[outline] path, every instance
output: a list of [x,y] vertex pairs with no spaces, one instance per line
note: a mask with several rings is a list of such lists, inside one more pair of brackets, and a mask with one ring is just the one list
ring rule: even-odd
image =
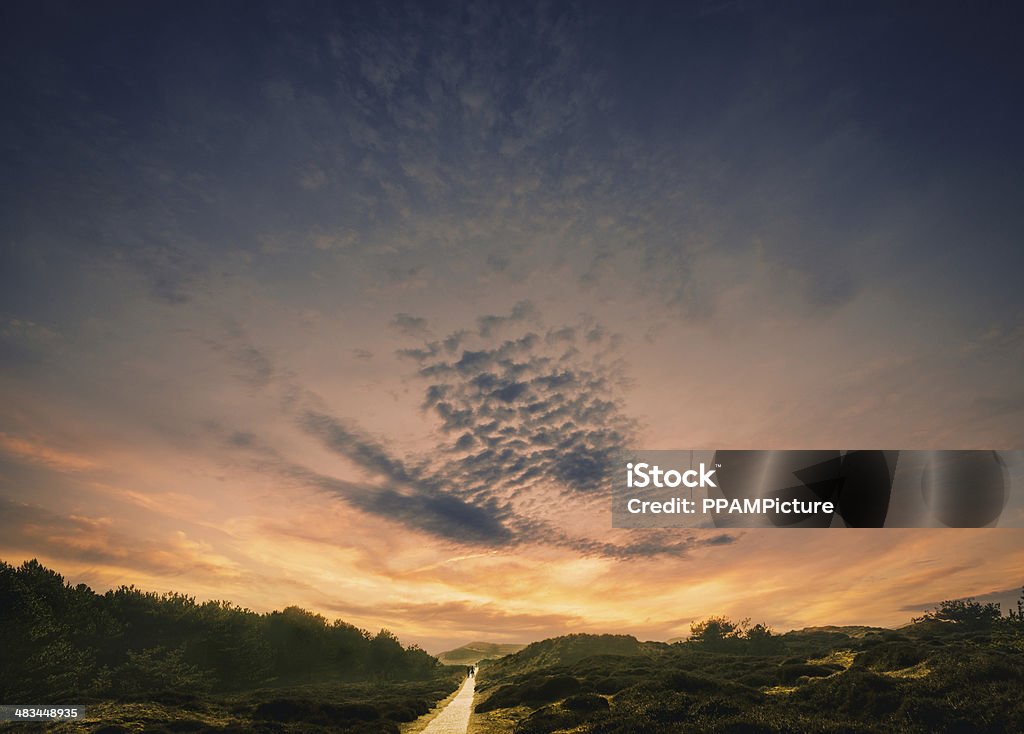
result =
[[467,678],[462,687],[454,698],[449,703],[428,725],[421,734],[466,734],[472,709],[475,686],[475,675]]

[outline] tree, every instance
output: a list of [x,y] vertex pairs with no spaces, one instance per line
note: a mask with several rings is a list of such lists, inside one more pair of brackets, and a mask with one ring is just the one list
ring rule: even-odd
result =
[[1017,609],[1015,613],[1012,609],[1009,613],[1009,622],[1016,624],[1024,624],[1024,587],[1022,587],[1020,598],[1016,602]]
[[369,674],[391,679],[424,679],[437,673],[437,660],[415,645],[404,648],[395,635],[384,629],[375,636],[339,620],[330,623],[322,616],[295,606],[262,615],[222,600],[197,603],[194,597],[176,593],[157,594],[126,586],[98,595],[85,585],[69,586],[60,575],[32,560],[17,568],[0,560],[0,700],[74,701],[78,696],[119,694],[138,697],[165,690],[233,690],[263,683],[332,678],[364,681]]
[[782,640],[775,636],[771,628],[763,623],[758,623],[746,631],[745,638],[751,653],[756,654],[768,654],[776,652],[782,647]]
[[120,692],[128,694],[170,690],[187,691],[204,691],[210,687],[210,677],[194,665],[186,663],[181,649],[171,649],[156,647],[138,651],[128,651],[127,661],[114,673]]
[[740,638],[743,631],[741,627],[742,623],[739,625],[722,616],[715,616],[702,621],[691,624],[691,633],[690,640],[711,648],[721,648],[727,646],[729,642]]
[[768,654],[778,651],[783,645],[782,640],[776,636],[768,625],[759,622],[751,627],[749,617],[736,623],[723,616],[715,616],[692,624],[690,641],[712,650],[727,650],[742,654]]
[[996,603],[984,603],[978,602],[972,598],[958,600],[945,600],[940,602],[936,608],[913,620],[915,622],[937,621],[957,624],[974,629],[980,629],[990,627],[1001,618],[1000,604]]
[[371,670],[387,679],[392,678],[398,670],[405,651],[398,639],[393,633],[386,629],[382,629],[370,642],[369,658]]
[[437,659],[430,655],[424,650],[417,645],[413,644],[406,648],[403,658],[403,665],[404,677],[415,679],[422,679],[430,677],[436,670],[439,664]]

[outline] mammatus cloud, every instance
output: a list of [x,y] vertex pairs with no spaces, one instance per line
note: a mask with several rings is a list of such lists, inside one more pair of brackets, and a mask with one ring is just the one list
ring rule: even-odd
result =
[[[620,395],[625,381],[616,338],[586,318],[576,324],[547,328],[533,304],[520,303],[505,315],[486,315],[477,319],[476,328],[462,329],[398,353],[415,363],[417,379],[423,384],[422,411],[433,420],[435,449],[422,455],[404,455],[359,428],[355,422],[332,414],[316,396],[293,384],[284,388],[290,396],[303,396],[287,403],[294,425],[325,448],[351,462],[366,478],[362,481],[343,480],[289,459],[262,445],[249,431],[236,431],[225,439],[233,448],[255,452],[288,479],[329,492],[357,509],[452,542],[494,546],[537,544],[565,547],[587,555],[622,557],[683,554],[694,548],[731,543],[735,536],[726,534],[704,537],[646,530],[642,535],[609,529],[610,476],[635,438],[636,423],[623,412]],[[263,351],[241,340],[222,349],[232,367],[246,367],[235,376],[249,387],[279,372]],[[559,515],[566,511],[589,518],[598,536],[567,529]],[[402,313],[393,323],[404,333],[425,334],[427,320]]]
[[[511,498],[543,482],[569,493],[587,493],[605,489],[612,466],[626,448],[634,428],[617,399],[621,378],[606,343],[577,343],[576,329],[568,327],[549,329],[543,334],[524,330],[501,339],[495,336],[496,326],[507,322],[501,317],[484,317],[476,334],[455,334],[441,350],[434,343],[417,355],[420,376],[426,381],[423,408],[439,422],[439,437],[448,457],[444,474],[470,496],[478,497],[498,491]],[[521,309],[506,318],[508,322],[519,322]]]

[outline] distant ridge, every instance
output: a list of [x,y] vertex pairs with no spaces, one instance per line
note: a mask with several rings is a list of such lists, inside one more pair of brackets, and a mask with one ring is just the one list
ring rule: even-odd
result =
[[[854,625],[823,625],[821,626],[813,626],[787,632],[782,635],[794,636],[809,635],[817,633],[827,633],[844,634],[852,638],[859,638],[872,633],[878,633],[890,631],[886,628],[870,626]],[[689,637],[674,637],[666,640],[667,644],[683,643],[689,640]]]
[[514,654],[505,657],[487,667],[488,671],[509,674],[513,672],[525,673],[546,667],[571,665],[584,659],[600,656],[612,656],[627,657],[640,656],[652,650],[663,646],[663,643],[642,643],[632,636],[605,634],[572,634],[532,643]]
[[887,628],[871,626],[853,625],[823,625],[821,626],[813,626],[793,631],[785,634],[799,634],[803,633],[807,634],[820,632],[845,634],[852,638],[859,638],[872,633],[878,633],[892,631]]
[[440,653],[436,657],[444,664],[474,664],[483,659],[492,658],[498,658],[521,651],[526,645],[514,643],[495,643],[479,641],[469,643],[458,648]]

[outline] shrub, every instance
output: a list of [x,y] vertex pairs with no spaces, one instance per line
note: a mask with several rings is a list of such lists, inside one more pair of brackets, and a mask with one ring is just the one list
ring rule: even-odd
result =
[[933,620],[958,624],[973,628],[986,628],[990,627],[1001,618],[1000,604],[996,603],[980,603],[971,598],[960,600],[944,600],[934,610],[927,612],[921,617],[915,618],[913,622],[921,622]]
[[801,677],[814,678],[821,678],[826,677],[842,669],[842,667],[837,665],[818,665],[803,663],[798,664],[784,664],[779,666],[779,676],[782,683],[792,683],[798,681]]
[[798,700],[810,704],[818,711],[833,711],[855,719],[867,718],[878,719],[894,712],[899,708],[902,698],[894,681],[866,670],[853,668],[841,674],[803,687],[793,694]]
[[495,690],[485,701],[477,705],[475,711],[482,713],[501,708],[513,707],[525,704],[537,705],[552,702],[576,693],[580,692],[582,686],[579,680],[571,676],[565,675],[558,675],[548,677],[538,684],[521,683],[504,685]]
[[665,688],[676,691],[685,692],[715,691],[721,688],[721,682],[713,679],[683,671],[674,671],[663,678],[663,684]]
[[924,660],[927,656],[928,651],[911,643],[896,642],[898,643],[883,643],[869,650],[863,652],[856,657],[853,664],[856,667],[862,667],[877,671],[889,671],[903,669],[916,665]]
[[256,718],[278,721],[292,721],[302,719],[310,716],[313,707],[309,702],[305,701],[286,699],[276,699],[259,704],[255,709],[254,714]]
[[608,702],[604,697],[593,694],[578,694],[565,699],[562,704],[565,708],[573,711],[584,712],[592,712],[606,710],[610,709]]

